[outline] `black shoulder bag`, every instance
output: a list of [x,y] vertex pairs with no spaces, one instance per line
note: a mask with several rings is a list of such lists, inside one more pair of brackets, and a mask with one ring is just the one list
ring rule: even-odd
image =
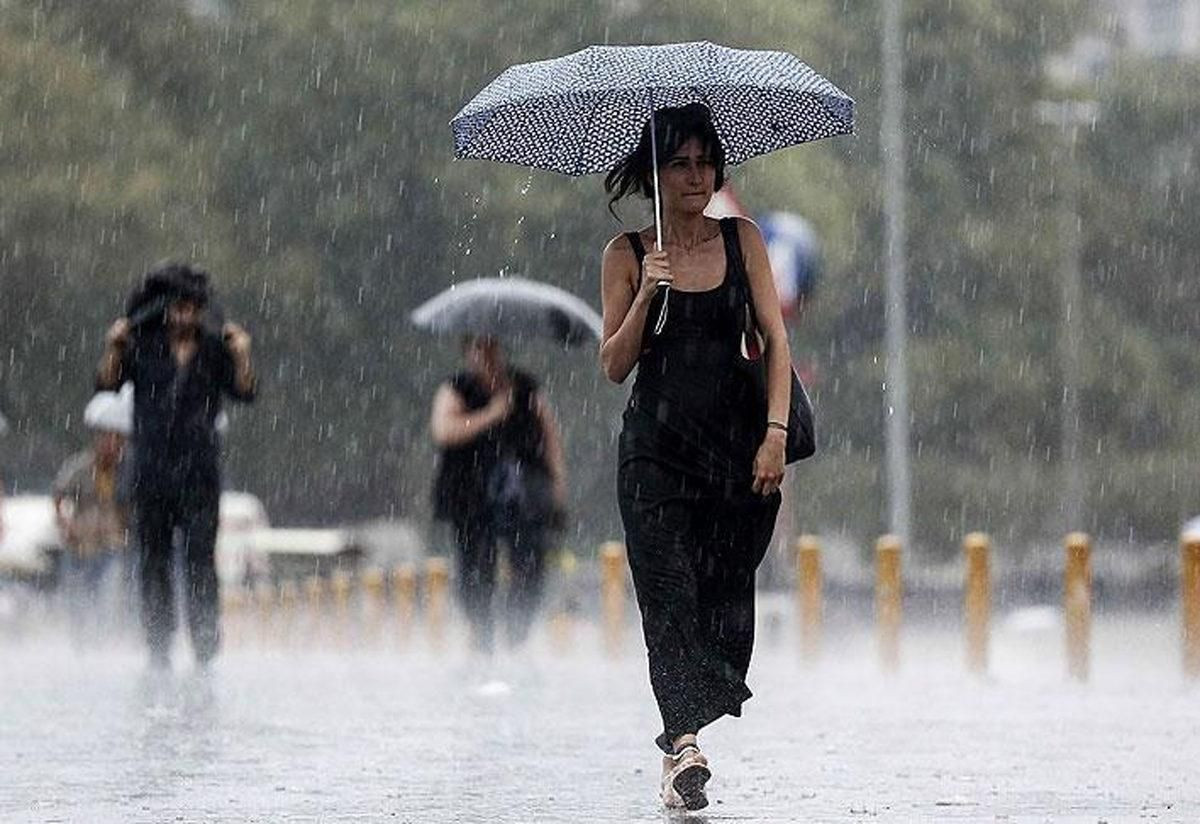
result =
[[[744,309],[738,361],[750,378],[762,405],[755,413],[761,415],[765,427],[767,401],[766,359],[763,355],[762,338],[758,328],[744,258],[740,244],[736,219],[726,217],[720,221],[725,240],[731,251],[735,287],[739,289]],[[805,388],[792,366],[790,402],[788,412],[785,459],[788,464],[811,457],[816,452],[816,444],[813,406]]]

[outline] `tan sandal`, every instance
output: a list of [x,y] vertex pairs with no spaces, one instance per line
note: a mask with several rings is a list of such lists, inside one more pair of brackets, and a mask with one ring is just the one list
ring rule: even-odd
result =
[[665,807],[692,811],[702,809],[709,804],[705,791],[705,785],[711,777],[711,771],[706,758],[694,743],[683,746],[676,755],[663,757],[662,799]]

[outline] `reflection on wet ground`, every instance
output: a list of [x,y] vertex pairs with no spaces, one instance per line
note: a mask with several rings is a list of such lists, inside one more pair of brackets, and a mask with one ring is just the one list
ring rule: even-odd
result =
[[751,674],[755,696],[741,720],[721,720],[701,737],[714,766],[711,806],[701,815],[668,814],[657,805],[658,757],[651,742],[657,722],[637,639],[629,637],[619,657],[604,657],[600,639],[584,635],[568,649],[554,652],[547,637],[536,638],[530,650],[474,659],[454,643],[441,655],[431,650],[230,650],[208,674],[192,672],[181,653],[172,673],[150,672],[134,647],[80,654],[53,637],[0,642],[5,684],[0,711],[0,821],[382,821],[436,822],[1013,821],[1200,821],[1200,799],[1191,777],[1200,754],[1200,703],[1179,672],[1173,615],[1097,620],[1092,683],[1075,685],[1065,680],[1058,629],[998,622],[989,679],[962,675],[962,641],[954,630],[911,630],[905,635],[903,669],[892,679],[878,675],[869,626],[827,640],[825,661],[815,669],[799,663],[789,634],[765,635]]

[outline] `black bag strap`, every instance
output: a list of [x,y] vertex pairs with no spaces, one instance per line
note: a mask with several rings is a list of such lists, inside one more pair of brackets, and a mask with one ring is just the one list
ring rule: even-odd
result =
[[741,247],[737,219],[732,217],[723,217],[719,222],[727,253],[727,264],[730,269],[729,274],[733,276],[734,285],[739,291],[745,303],[753,309],[752,297],[750,291],[744,256]]
[[646,255],[646,251],[639,232],[626,232],[625,235],[629,242],[634,252],[639,268],[639,284],[641,280],[641,269],[643,261]]
[[733,217],[721,218],[719,222],[725,244],[728,270],[727,275],[732,277],[734,288],[737,289],[744,307],[743,329],[748,335],[757,331],[757,320],[740,240],[737,219]]

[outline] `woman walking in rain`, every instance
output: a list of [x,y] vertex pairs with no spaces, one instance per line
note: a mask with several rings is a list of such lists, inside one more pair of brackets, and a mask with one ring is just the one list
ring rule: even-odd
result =
[[[790,388],[790,354],[763,238],[752,221],[734,218],[718,221],[704,216],[705,205],[724,182],[724,152],[706,107],[694,105],[657,111],[655,125],[664,248],[654,250],[655,226],[617,236],[605,247],[602,265],[603,337],[600,356],[606,377],[620,384],[637,367],[619,447],[618,496],[649,662],[650,681],[664,725],[655,742],[662,750],[662,800],[667,807],[703,808],[711,769],[696,740],[700,729],[725,715],[737,716],[751,694],[745,683],[753,644],[755,572],[768,547],[780,503],[779,486],[783,478]],[[651,132],[647,123],[637,148],[606,177],[611,206],[630,193],[653,194]],[[766,403],[740,360],[747,290],[762,337],[767,375]],[[668,302],[666,320],[655,330],[664,302]]]
[[499,543],[506,543],[512,576],[504,607],[508,639],[514,646],[524,642],[541,596],[550,528],[564,510],[566,491],[565,464],[557,422],[534,377],[508,365],[500,342],[489,336],[469,336],[463,344],[467,368],[439,387],[434,399],[430,423],[432,439],[442,453],[434,487],[434,517],[451,522],[457,547],[458,597],[471,626],[474,647],[489,652],[494,644],[493,600],[496,584]]

